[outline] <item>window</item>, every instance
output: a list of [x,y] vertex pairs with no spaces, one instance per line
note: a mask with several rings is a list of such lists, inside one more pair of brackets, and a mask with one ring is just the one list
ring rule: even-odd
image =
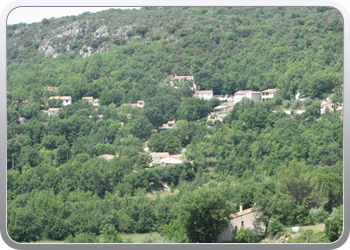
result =
[[241,221],[241,226],[244,227],[244,221]]
[[68,100],[65,101],[68,102]]

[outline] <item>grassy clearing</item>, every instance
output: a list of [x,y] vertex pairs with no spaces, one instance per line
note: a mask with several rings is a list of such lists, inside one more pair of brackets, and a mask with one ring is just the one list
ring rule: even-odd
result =
[[154,232],[152,233],[143,233],[125,234],[121,234],[121,235],[125,240],[129,240],[133,243],[142,243],[144,238],[148,235],[149,236],[156,237],[161,236],[158,233]]
[[292,231],[291,226],[286,227],[279,233],[276,235],[281,235],[280,237],[276,238],[266,238],[262,240],[262,243],[282,243],[286,241],[287,239],[299,237],[302,233],[303,232],[309,229],[310,229],[316,233],[319,232],[324,231],[325,225],[324,223],[319,223],[319,224],[304,226],[299,226],[299,231],[295,233],[293,232]]
[[163,198],[169,195],[173,195],[179,193],[179,190],[177,189],[175,189],[173,193],[169,192],[167,189],[163,189],[159,191],[155,191],[151,193],[148,193],[147,196],[149,198],[152,200],[156,200],[157,196],[158,195],[159,195],[161,199],[165,199]]

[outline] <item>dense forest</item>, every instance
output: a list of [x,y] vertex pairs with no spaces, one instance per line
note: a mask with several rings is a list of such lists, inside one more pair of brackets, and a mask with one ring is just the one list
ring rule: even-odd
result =
[[[320,114],[320,102],[328,97],[335,103],[342,103],[343,65],[343,23],[341,13],[334,8],[299,7],[168,7],[160,8],[148,8],[121,10],[112,9],[94,14],[87,12],[78,16],[44,19],[40,23],[7,25],[7,226],[10,237],[17,242],[33,242],[47,239],[68,242],[129,242],[119,234],[159,232],[160,237],[157,242],[216,242],[218,236],[228,223],[227,216],[238,211],[241,203],[244,208],[259,207],[260,211],[256,221],[265,226],[263,233],[248,228],[238,232],[231,242],[260,242],[263,238],[281,236],[282,227],[325,223],[325,230],[319,233],[309,231],[286,242],[332,242],[339,238],[342,232],[343,176],[343,119],[337,111]],[[278,91],[275,98],[263,102],[244,99],[235,105],[222,121],[208,122],[212,109],[222,103],[216,98],[205,100],[194,97],[191,81],[182,81],[174,87],[172,81],[174,75],[191,75],[200,89],[213,90],[215,95],[224,94],[233,95],[236,91],[247,89],[259,91],[276,87]],[[172,155],[181,155],[182,164],[151,167],[150,152],[168,152]],[[63,106],[60,100],[50,99],[51,96],[72,96],[72,105]],[[177,121],[175,128],[159,131],[159,127],[171,120]],[[286,114],[284,109],[305,109],[302,115]],[[87,96],[99,99],[98,108],[82,98]],[[303,90],[305,101],[295,100],[295,90]],[[60,108],[58,114],[50,115],[44,112],[50,108]],[[140,100],[146,101],[143,109],[130,105]],[[98,156],[105,154],[115,155],[111,161]],[[28,120],[24,125],[18,122],[20,116]]]

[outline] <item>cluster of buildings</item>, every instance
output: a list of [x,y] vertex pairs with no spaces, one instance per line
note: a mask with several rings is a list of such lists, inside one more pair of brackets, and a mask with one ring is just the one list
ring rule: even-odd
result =
[[253,100],[258,100],[265,101],[269,99],[275,98],[275,95],[277,91],[277,89],[268,89],[263,91],[241,90],[237,91],[234,95],[230,96],[231,95],[213,95],[213,91],[211,90],[196,90],[193,96],[198,98],[202,98],[206,100],[209,100],[214,97],[220,100],[221,101],[225,101],[230,104],[235,104],[239,102],[244,98],[247,98]]
[[223,102],[226,101],[226,102],[235,104],[242,100],[245,97],[249,99],[266,101],[268,99],[275,98],[275,94],[278,90],[276,88],[272,89],[268,89],[260,92],[261,91],[243,90],[238,91],[233,95],[214,95],[212,90],[199,90],[199,86],[196,85],[194,81],[194,76],[180,76],[174,75],[171,82],[170,83],[171,86],[175,86],[176,88],[175,84],[184,80],[192,81],[193,85],[192,89],[195,90],[194,97],[201,98],[207,100],[209,100],[214,97],[218,99]]

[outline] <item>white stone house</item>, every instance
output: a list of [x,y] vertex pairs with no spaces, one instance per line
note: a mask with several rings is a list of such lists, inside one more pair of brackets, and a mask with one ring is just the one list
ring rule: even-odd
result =
[[261,92],[257,91],[247,90],[239,90],[241,91],[237,91],[234,95],[234,104],[238,103],[239,102],[245,97],[252,100],[260,100]]
[[327,111],[325,110],[328,110],[332,112],[334,111],[334,107],[335,107],[334,103],[330,101],[322,101],[321,105],[321,109],[320,110],[321,114],[323,114]]
[[150,153],[151,159],[153,161],[157,162],[162,159],[166,158],[170,158],[168,157],[170,156],[168,152],[152,152],[154,153]]
[[195,91],[195,92],[193,96],[197,98],[202,98],[206,100],[211,100],[209,99],[213,98],[213,91],[211,90],[199,90]]
[[71,96],[52,96],[48,99],[61,99],[62,101],[63,106],[71,105],[72,104],[72,100]]
[[261,92],[261,100],[263,101],[267,101],[265,100],[269,99],[275,98],[275,93],[276,95],[277,89],[275,88],[273,89],[268,89]]
[[142,100],[138,100],[140,101],[137,101],[137,107],[143,108],[145,103],[146,102]]
[[[243,206],[244,205],[240,204],[240,211],[236,213],[229,216],[230,222],[229,226],[220,234],[218,238],[217,242],[231,241],[233,236],[242,228],[246,228],[253,229],[255,228],[254,224],[259,208],[251,208],[243,210]],[[264,230],[264,226],[260,225],[260,229]]]
[[173,121],[169,121],[165,124],[163,124],[160,128],[159,126],[159,130],[163,130],[172,128],[176,126],[176,123],[174,119]]
[[49,108],[47,111],[47,113],[48,115],[52,115],[59,112],[60,108]]
[[86,100],[90,102],[93,106],[99,106],[99,100],[97,99],[92,98],[94,97],[83,97],[82,100]]
[[221,104],[223,105],[220,105],[216,107],[214,107],[214,112],[217,114],[221,112],[228,111],[230,108],[230,106],[226,104]]

